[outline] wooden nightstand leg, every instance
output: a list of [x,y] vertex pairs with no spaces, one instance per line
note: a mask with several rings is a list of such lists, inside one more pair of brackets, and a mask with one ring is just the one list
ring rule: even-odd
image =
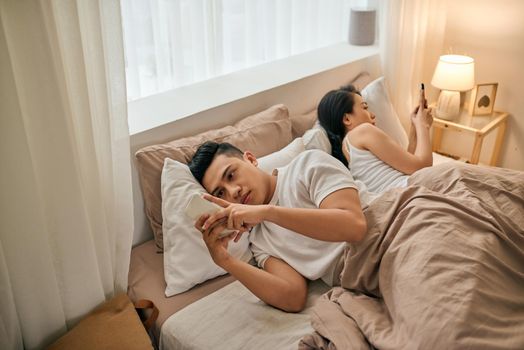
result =
[[478,164],[482,147],[482,143],[483,141],[484,135],[480,133],[476,133],[475,136],[475,140],[473,150],[470,161],[470,163],[474,164]]
[[433,134],[433,152],[435,152],[439,150],[440,148],[442,137],[442,128],[438,127],[434,127]]
[[498,130],[494,147],[490,163],[491,166],[496,166],[500,152],[502,143],[504,138],[506,127],[506,120],[504,120],[500,125]]

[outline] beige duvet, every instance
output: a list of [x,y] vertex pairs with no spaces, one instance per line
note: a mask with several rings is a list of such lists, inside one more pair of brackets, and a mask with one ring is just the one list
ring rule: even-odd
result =
[[369,229],[368,237],[361,243],[348,246],[341,278],[341,287],[336,287],[322,297],[313,310],[312,325],[316,332],[303,338],[298,348],[305,349],[471,349],[524,349],[524,173],[501,169],[458,164],[455,162],[419,171],[410,177],[410,187],[386,193],[365,211]]

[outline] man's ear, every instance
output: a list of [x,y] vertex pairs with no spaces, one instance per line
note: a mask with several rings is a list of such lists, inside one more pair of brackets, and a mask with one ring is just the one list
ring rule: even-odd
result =
[[255,166],[258,166],[258,161],[254,154],[249,151],[245,151],[243,155],[243,159],[248,162],[249,162]]

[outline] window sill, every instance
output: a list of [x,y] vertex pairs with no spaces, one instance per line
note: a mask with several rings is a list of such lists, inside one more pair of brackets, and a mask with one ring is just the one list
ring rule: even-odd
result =
[[224,104],[274,88],[363,58],[375,55],[379,52],[378,46],[353,46],[346,43],[341,43],[250,68],[214,78],[208,80],[132,101],[128,103],[128,117],[130,135],[134,135]]

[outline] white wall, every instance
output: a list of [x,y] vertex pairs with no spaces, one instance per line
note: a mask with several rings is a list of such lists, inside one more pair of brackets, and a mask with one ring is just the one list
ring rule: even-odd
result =
[[[226,125],[231,124],[245,116],[250,115],[267,108],[275,104],[282,103],[288,107],[291,115],[302,114],[312,109],[326,92],[349,82],[361,72],[366,71],[373,77],[378,77],[381,73],[379,55],[373,55],[308,77],[208,110],[154,129],[131,136],[131,150],[134,160],[134,154],[139,148],[153,144],[161,143]],[[133,241],[134,246],[153,237],[147,220],[144,213],[143,201],[135,166],[133,166],[133,188],[135,212],[135,229]]]
[[[524,170],[524,96],[523,92],[524,88],[524,0],[503,0],[499,1],[485,0],[447,1],[447,20],[444,43],[442,50],[442,54],[451,52],[468,55],[475,59],[476,69],[476,83],[499,82],[495,105],[495,109],[508,111],[510,115],[505,140],[502,147],[498,165],[503,167]],[[461,150],[460,155],[465,156],[469,154],[473,139],[467,139],[459,138],[457,134],[446,132],[443,141],[443,150],[450,153],[457,147]],[[483,146],[481,161],[486,162],[494,140],[494,132]],[[424,74],[427,81],[431,79],[436,62],[430,67],[426,66]],[[431,95],[435,99],[438,93],[432,88]],[[468,95],[465,101],[469,101]]]

